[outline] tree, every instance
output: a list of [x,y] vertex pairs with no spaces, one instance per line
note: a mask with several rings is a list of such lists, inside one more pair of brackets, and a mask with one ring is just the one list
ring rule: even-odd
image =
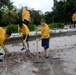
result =
[[54,0],[53,12],[54,14],[53,13],[54,17],[54,21],[57,22],[61,22],[66,24],[67,23],[71,22],[71,18],[73,13],[76,12],[76,0]]
[[22,12],[24,7],[21,7],[21,8],[17,10],[17,14],[19,18],[18,23],[22,21]]
[[31,15],[31,21],[35,24],[37,25],[40,24],[40,19],[41,21],[43,14],[42,16],[42,11],[38,10],[31,9],[30,11]]
[[11,23],[13,23],[13,19],[15,21],[14,19],[18,19],[18,15],[16,13],[17,9],[16,11],[15,5],[14,7],[12,2],[9,2],[8,5],[7,5],[5,10],[3,11],[5,12],[4,17],[6,16],[5,20],[6,18],[8,21],[9,26]]
[[45,12],[44,18],[49,25],[52,21],[52,19],[53,17],[51,12]]
[[8,2],[11,0],[0,0],[0,11],[2,7],[8,5]]
[[3,21],[3,15],[4,11],[3,13],[4,6],[7,6],[9,1],[10,0],[0,0],[0,24],[2,27]]

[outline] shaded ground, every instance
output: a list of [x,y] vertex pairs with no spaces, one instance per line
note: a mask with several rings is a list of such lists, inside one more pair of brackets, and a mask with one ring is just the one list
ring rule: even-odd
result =
[[[49,62],[39,63],[34,63],[33,64],[34,60],[33,61],[32,58],[34,59],[35,59],[35,57],[33,58],[32,56],[31,60],[29,60],[29,57],[28,59],[25,53],[25,52],[24,50],[21,54],[20,47],[21,49],[21,44],[17,44],[13,46],[11,45],[7,46],[10,52],[18,52],[16,53],[12,53],[9,57],[9,58],[4,59],[4,63],[0,64],[0,75],[76,75],[76,57],[75,59],[76,55],[76,35],[72,36],[70,36],[60,37],[52,38],[50,41],[50,48],[49,55],[50,59],[49,57]],[[30,46],[31,52],[35,52],[36,50],[36,45],[35,41],[31,41],[33,42],[30,42]],[[40,69],[40,72],[38,73],[33,73],[32,70],[35,66],[36,67]],[[41,48],[40,44],[41,44],[39,41],[39,51],[42,51],[41,56],[42,54],[42,58],[40,59],[44,59],[43,55],[44,56],[43,48]],[[13,58],[12,56],[13,54]]]

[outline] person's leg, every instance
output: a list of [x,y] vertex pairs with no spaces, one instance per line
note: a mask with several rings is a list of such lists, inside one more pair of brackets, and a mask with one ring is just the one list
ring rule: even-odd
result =
[[24,50],[26,48],[25,43],[23,43],[24,38],[25,40],[25,35],[23,35],[22,40],[22,44],[23,46],[21,50]]
[[48,49],[44,49],[45,51],[45,57],[48,58],[49,57],[49,53]]
[[25,45],[22,41],[23,48],[25,48]]
[[45,54],[44,62],[47,62],[49,59],[49,53],[48,48],[44,48]]
[[49,38],[44,41],[45,43],[44,49],[45,51],[45,55],[47,59],[49,55],[49,49],[48,51],[49,45]]
[[75,28],[75,20],[74,23],[73,28]]
[[43,39],[42,42],[42,46],[44,49],[45,53],[45,57],[48,57],[49,55],[49,50],[48,52],[49,44],[49,38],[47,39]]
[[76,20],[75,22],[75,29],[76,27]]
[[27,48],[28,51],[29,49],[29,34],[26,40]]
[[27,48],[29,51],[29,42],[27,40],[26,45],[27,43]]

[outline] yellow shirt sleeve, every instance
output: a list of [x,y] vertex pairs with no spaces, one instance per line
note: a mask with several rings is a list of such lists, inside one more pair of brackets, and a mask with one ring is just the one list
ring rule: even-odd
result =
[[3,44],[5,40],[5,33],[6,33],[4,29],[1,27],[0,28],[0,47],[1,45],[4,49],[4,44]]

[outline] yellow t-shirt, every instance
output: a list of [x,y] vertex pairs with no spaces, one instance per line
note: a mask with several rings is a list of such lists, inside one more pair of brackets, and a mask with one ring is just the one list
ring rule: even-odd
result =
[[29,35],[30,31],[28,27],[26,26],[28,25],[23,24],[23,27],[21,29],[18,25],[18,31],[21,31],[23,35]]
[[73,13],[72,20],[76,21],[76,12],[74,15]]
[[3,44],[5,40],[6,37],[5,36],[6,31],[1,27],[0,28],[0,47],[1,45],[4,49],[4,44]]
[[41,27],[41,36],[42,36],[46,37],[44,39],[50,38],[49,28],[47,24],[45,24],[45,25]]
[[23,19],[26,19],[28,22],[30,19],[30,12],[26,10],[23,10],[22,15]]

